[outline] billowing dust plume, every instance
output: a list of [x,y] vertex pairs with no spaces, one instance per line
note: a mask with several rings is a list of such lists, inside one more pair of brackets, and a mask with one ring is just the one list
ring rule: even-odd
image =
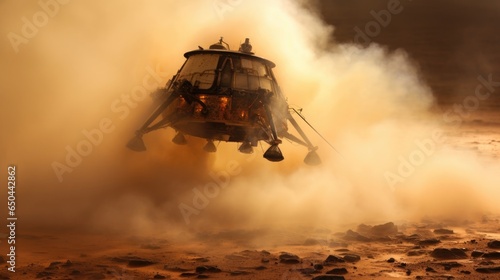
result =
[[[154,230],[169,232],[198,232],[224,230],[270,230],[296,226],[336,228],[346,224],[412,220],[426,216],[460,220],[470,219],[496,210],[493,199],[499,193],[492,188],[499,181],[473,156],[460,153],[446,147],[439,116],[430,115],[429,110],[433,105],[433,96],[403,50],[390,53],[381,46],[340,45],[334,42],[334,27],[325,25],[311,10],[292,1],[222,1],[72,1],[59,7],[53,16],[24,42],[13,48],[7,36],[12,32],[20,35],[26,18],[29,22],[41,8],[38,3],[1,2],[1,29],[4,42],[1,46],[0,86],[3,135],[1,139],[2,165],[16,164],[18,168],[19,213],[28,227],[144,233]],[[306,148],[286,142],[281,146],[286,160],[280,163],[271,163],[262,158],[263,145],[251,156],[238,154],[236,143],[220,143],[216,155],[202,152],[204,141],[190,137],[188,146],[177,146],[170,141],[174,134],[171,128],[146,135],[147,153],[135,153],[125,149],[125,144],[151,111],[149,93],[166,82],[182,64],[184,52],[215,43],[221,35],[234,50],[248,36],[256,53],[277,63],[274,71],[291,107],[303,109],[303,114],[338,151],[332,149],[302,121],[294,115],[314,143],[318,146],[323,165],[315,167],[306,166],[302,161],[307,152]],[[84,155],[74,155],[78,148]]]

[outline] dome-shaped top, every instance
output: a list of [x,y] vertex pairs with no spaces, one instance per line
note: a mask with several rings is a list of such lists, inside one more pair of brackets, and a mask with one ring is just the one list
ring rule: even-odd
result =
[[249,38],[246,38],[244,43],[240,45],[239,51],[231,50],[228,44],[224,41],[222,36],[217,43],[210,45],[209,49],[205,49],[201,47],[197,50],[190,51],[185,53],[184,56],[188,58],[193,55],[198,54],[220,54],[224,53],[228,55],[234,55],[242,57],[245,57],[263,62],[270,67],[272,68],[276,67],[274,63],[264,58],[255,55],[252,51],[252,46],[250,42]]
[[229,50],[229,45],[225,42],[223,41],[223,37],[221,37],[219,41],[219,42],[213,44],[208,48],[210,49],[225,50]]

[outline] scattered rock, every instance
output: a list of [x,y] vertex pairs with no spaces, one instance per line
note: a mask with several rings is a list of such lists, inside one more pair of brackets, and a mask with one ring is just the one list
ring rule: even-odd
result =
[[344,263],[345,261],[345,260],[337,256],[333,255],[329,255],[324,262],[325,264],[332,263]]
[[166,279],[166,276],[161,275],[158,273],[152,278],[155,279]]
[[125,256],[123,257],[115,257],[111,259],[113,261],[122,263],[127,262],[129,267],[143,267],[148,266],[153,264],[155,263],[149,260],[145,259],[144,259],[134,256]]
[[431,238],[433,239],[427,239],[421,240],[417,243],[421,246],[430,246],[435,245],[441,242],[439,239]]
[[68,260],[61,266],[66,267],[68,267],[72,265],[73,263],[69,260]]
[[479,267],[475,269],[477,272],[482,273],[500,273],[500,266],[496,267]]
[[244,250],[240,252],[239,251],[238,255],[242,255],[250,257],[266,255],[265,256],[270,255],[270,253],[268,251],[264,250],[259,251],[255,250]]
[[347,274],[348,272],[346,268],[335,268],[331,270],[326,272],[326,274],[330,274],[341,275]]
[[390,258],[386,261],[389,263],[394,263],[395,261],[395,259],[391,257],[392,258]]
[[442,229],[435,229],[433,232],[436,234],[444,235],[449,234],[454,234],[454,231],[449,229],[445,229],[441,228]]
[[324,268],[322,264],[316,264],[312,267],[315,267],[313,268],[319,271],[323,269]]
[[263,270],[267,269],[267,267],[263,266],[259,266],[254,268],[256,269],[254,270],[260,270],[258,271]]
[[409,276],[410,276],[412,272],[409,268],[406,272],[406,275]]
[[79,275],[82,273],[78,270],[75,270],[71,271],[70,275],[77,276],[75,275]]
[[63,263],[58,261],[57,261],[55,262],[51,262],[48,267],[44,268],[47,270],[54,270],[59,268],[57,267],[61,264]]
[[343,256],[343,260],[347,262],[358,262],[361,258],[360,256],[353,254],[347,254]]
[[194,258],[193,260],[199,262],[209,262],[209,259],[204,257],[196,257],[198,258]]
[[282,263],[291,264],[295,264],[300,263],[300,258],[296,255],[289,253],[283,252],[279,257],[279,261]]
[[359,232],[367,233],[371,231],[372,227],[372,226],[367,225],[363,224],[359,224],[361,225],[358,225],[357,230]]
[[405,236],[407,235],[402,235],[401,238],[402,239],[409,242],[414,242],[420,239],[421,237],[420,235],[416,234],[411,234],[413,235]]
[[463,265],[457,262],[445,262],[441,263],[438,263],[443,266],[445,270],[449,271],[450,270],[453,268],[462,267]]
[[332,275],[320,275],[322,276],[317,276],[312,279],[313,280],[344,280],[346,279],[342,276]]
[[176,267],[168,267],[166,264],[164,267],[164,271],[165,270],[173,272],[183,272],[190,271],[191,269]]
[[54,261],[56,262],[51,262],[49,266],[56,266],[62,264],[62,262],[58,261]]
[[181,273],[180,276],[181,277],[193,277],[198,275],[197,273],[187,272],[183,272],[185,273]]
[[431,267],[426,267],[425,271],[428,272],[433,272],[433,273],[437,271]]
[[148,266],[154,264],[154,262],[148,260],[142,259],[133,259],[128,261],[128,267],[136,268],[139,267],[143,267]]
[[466,253],[461,249],[453,248],[449,249],[445,248],[436,248],[431,252],[431,256],[438,259],[464,259],[468,257]]
[[335,250],[337,252],[349,252],[349,249],[345,248],[340,248]]
[[486,259],[500,259],[500,252],[496,251],[494,252],[488,252],[483,254],[482,257]]
[[471,275],[471,272],[466,270],[461,270],[460,273],[469,275],[470,273]]
[[198,279],[208,279],[209,277],[210,276],[206,275],[201,274],[196,277]]
[[370,238],[367,237],[362,235],[357,232],[350,230],[348,230],[345,235],[344,238],[347,240],[357,241],[366,242],[371,241]]
[[484,252],[475,250],[473,252],[472,250],[471,257],[476,258],[478,258],[484,255]]
[[489,265],[494,265],[495,263],[491,261],[483,261],[478,264],[480,265],[486,265],[484,266]]
[[500,241],[496,240],[494,240],[489,242],[488,243],[487,245],[489,248],[498,249],[500,248]]
[[222,270],[215,266],[197,266],[195,270],[196,272],[201,274],[202,273],[218,273],[222,271]]
[[390,222],[387,222],[389,223],[373,226],[370,232],[372,235],[381,236],[385,236],[394,235],[398,233],[398,229],[396,225],[394,223]]
[[269,263],[270,260],[267,258],[262,258],[261,261],[263,263]]
[[387,238],[391,235],[396,235],[398,232],[398,228],[391,222],[387,222],[389,223],[373,226],[369,226],[364,224],[360,224],[357,229],[357,231],[369,236],[377,238]]

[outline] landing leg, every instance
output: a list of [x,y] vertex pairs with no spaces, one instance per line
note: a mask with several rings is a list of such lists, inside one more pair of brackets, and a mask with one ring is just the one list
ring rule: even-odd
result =
[[[316,152],[317,148],[318,147],[314,147],[303,131],[293,117],[289,114],[288,119],[303,139],[305,141],[305,145],[309,148],[309,152],[304,159],[304,162],[309,165],[317,165],[321,164],[321,160]],[[300,144],[304,143],[304,142],[300,141],[301,142],[294,140]]]
[[131,138],[127,144],[127,147],[132,150],[135,151],[139,152],[147,150],[146,149],[146,147],[142,137],[143,134],[139,131],[137,131],[135,136],[132,139]]
[[268,148],[264,154],[263,157],[270,161],[274,162],[278,162],[283,160],[284,158],[280,149],[279,148],[278,144],[282,142],[279,142],[275,144],[270,145],[272,146]]
[[151,115],[141,127],[140,129],[136,131],[136,135],[127,143],[127,147],[135,151],[145,151],[146,147],[142,138],[143,135],[148,132],[159,128],[170,122],[170,120],[166,118],[162,120],[158,123],[149,128],[149,126],[172,102],[176,98],[172,93],[167,99],[167,100],[158,107]]
[[277,162],[282,161],[284,158],[282,153],[278,146],[282,141],[278,138],[275,125],[274,122],[270,108],[267,105],[266,110],[266,112],[268,117],[271,129],[272,135],[273,141],[272,139],[271,147],[268,148],[264,154],[263,157],[270,161]]

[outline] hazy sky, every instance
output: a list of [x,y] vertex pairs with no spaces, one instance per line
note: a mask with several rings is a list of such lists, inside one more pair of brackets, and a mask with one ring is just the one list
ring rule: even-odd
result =
[[[500,56],[498,49],[500,42],[500,3],[496,1],[457,1],[451,0],[429,1],[422,1],[400,0],[398,7],[399,13],[391,15],[391,19],[385,27],[380,27],[380,31],[374,36],[370,36],[370,40],[393,49],[402,48],[417,62],[425,79],[431,86],[440,103],[445,103],[453,102],[453,96],[471,94],[476,86],[476,76],[480,74],[484,75],[491,74],[500,78]],[[368,23],[375,20],[373,13],[380,14],[382,10],[388,10],[389,0],[362,0],[346,1],[334,0],[332,1],[317,1],[318,6],[325,21],[335,26],[334,38],[340,42],[353,42],[357,33],[354,28],[358,27],[364,31]]]

